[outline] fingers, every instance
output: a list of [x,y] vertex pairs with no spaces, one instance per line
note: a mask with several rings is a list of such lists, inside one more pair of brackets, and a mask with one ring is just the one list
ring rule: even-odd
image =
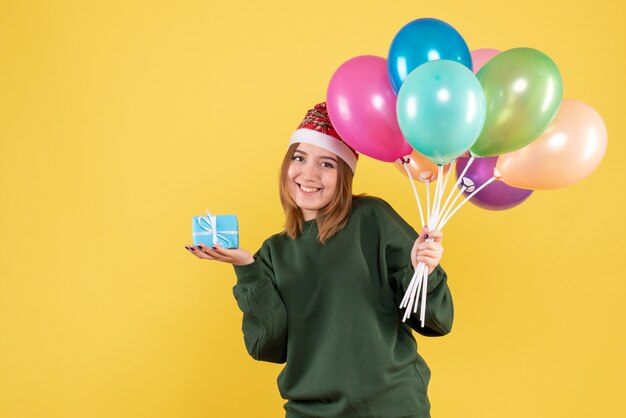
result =
[[415,242],[412,248],[410,258],[412,261],[413,267],[415,268],[418,250],[419,246],[422,242],[422,241],[418,238]]
[[443,236],[443,232],[439,230],[429,230],[427,226],[424,226],[421,231],[418,238],[421,242],[428,240],[440,242]]
[[424,226],[421,230],[417,239],[417,241],[422,242],[424,242],[428,237],[428,227],[426,226]]
[[439,262],[440,259],[435,257],[419,256],[418,256],[416,260],[418,264],[419,263],[422,262],[427,265],[431,267],[436,267]]
[[204,244],[200,244],[198,245],[200,253],[203,253],[216,260],[230,262],[230,258],[227,254],[223,252],[225,250],[218,246],[213,247],[209,247]]
[[199,258],[203,259],[214,260],[240,266],[250,264],[255,261],[254,257],[247,251],[241,248],[235,248],[231,249],[222,247],[219,244],[212,247],[210,247],[204,244],[200,244],[197,246],[186,246],[185,248],[191,252]]
[[417,263],[422,262],[431,267],[431,271],[439,263],[444,252],[443,248],[439,242],[428,242],[424,243],[420,243],[417,247],[416,259]]
[[441,242],[443,236],[443,232],[439,230],[433,230],[429,231],[427,227],[424,226],[419,237],[415,242],[411,251],[411,258],[414,269],[417,263],[422,262],[429,266],[431,271],[438,264],[443,254],[443,248]]
[[421,257],[421,256],[417,258],[416,262],[419,263],[424,263],[428,270],[428,274],[432,273],[439,263],[439,260],[431,258],[432,257]]
[[215,258],[209,254],[208,254],[201,249],[202,248],[191,246],[185,246],[186,249],[192,254],[199,258],[204,259],[215,260]]
[[422,243],[418,243],[417,247],[417,251],[418,253],[425,250],[433,250],[443,252],[443,248],[440,242],[426,242]]
[[433,230],[428,232],[428,238],[436,242],[441,242],[443,236],[443,232],[439,230]]
[[212,248],[212,250],[219,254],[224,256],[228,256],[230,255],[229,250],[218,245],[217,246]]
[[230,262],[229,257],[225,254],[218,252],[216,248],[210,248],[203,244],[199,244],[198,246],[185,246],[189,251],[197,257],[203,259],[222,261]]
[[437,260],[441,258],[443,254],[443,248],[439,247],[437,248],[429,248],[419,249],[416,254],[417,257],[424,257],[437,259]]
[[443,253],[443,248],[439,247],[440,248],[427,248],[418,250],[416,254],[418,258],[421,257],[434,258],[439,259],[442,257]]

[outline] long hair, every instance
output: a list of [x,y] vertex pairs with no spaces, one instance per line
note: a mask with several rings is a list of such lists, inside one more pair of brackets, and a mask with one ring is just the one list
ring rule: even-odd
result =
[[[318,211],[316,218],[318,229],[318,240],[323,244],[347,224],[353,201],[352,189],[353,173],[349,166],[340,158],[337,158],[337,186],[335,194],[329,203]],[[295,203],[288,190],[288,171],[294,153],[300,143],[290,145],[284,157],[281,167],[279,181],[279,191],[281,203],[285,214],[285,233],[294,240],[303,230],[304,218],[301,210]]]

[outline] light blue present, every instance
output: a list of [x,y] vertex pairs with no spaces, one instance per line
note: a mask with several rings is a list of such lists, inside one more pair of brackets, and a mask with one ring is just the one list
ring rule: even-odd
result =
[[201,243],[209,247],[218,244],[224,248],[238,248],[239,245],[238,223],[236,215],[213,215],[206,209],[207,216],[197,216],[192,218],[192,234],[194,247]]

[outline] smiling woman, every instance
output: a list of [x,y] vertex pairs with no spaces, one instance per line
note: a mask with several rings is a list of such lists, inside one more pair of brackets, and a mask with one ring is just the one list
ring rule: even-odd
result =
[[281,202],[286,215],[285,230],[290,237],[295,238],[302,230],[305,221],[316,219],[319,229],[319,240],[323,243],[330,237],[344,226],[352,205],[352,186],[353,172],[347,164],[333,153],[315,145],[304,143],[293,143],[289,148],[284,158],[281,170],[279,187]]
[[318,211],[330,203],[335,193],[337,182],[337,159],[336,155],[313,144],[300,143],[290,158],[287,173],[287,186],[290,196],[302,212],[305,221],[316,218]]
[[302,231],[305,221],[315,219],[319,230],[318,237],[322,244],[329,238],[344,227],[352,206],[352,183],[359,155],[343,141],[330,122],[325,103],[320,103],[310,110],[291,137],[290,146],[285,155],[281,167],[279,188],[281,201],[286,216],[285,231],[293,240]]
[[[286,364],[278,379],[280,393],[286,400],[286,418],[320,417],[399,418],[427,418],[431,415],[427,392],[430,370],[417,351],[411,327],[424,336],[444,335],[450,331],[453,319],[453,307],[446,274],[438,264],[443,252],[441,231],[423,230],[421,237],[384,201],[373,197],[352,195],[352,183],[358,155],[334,131],[323,102],[309,111],[293,135],[282,164],[279,181],[281,202],[286,216],[285,230],[268,238],[254,256],[242,249],[209,248],[204,246],[190,249],[197,257],[233,263],[237,279],[233,292],[243,316],[244,341],[249,354],[257,360]],[[412,278],[417,261],[424,261],[431,273],[428,283],[428,312],[423,326],[415,319],[402,322],[399,304]]]

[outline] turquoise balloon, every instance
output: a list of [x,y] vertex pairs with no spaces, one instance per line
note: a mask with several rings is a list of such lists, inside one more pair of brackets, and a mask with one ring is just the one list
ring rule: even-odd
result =
[[481,84],[470,70],[458,62],[447,60],[438,60],[425,63],[414,69],[403,82],[398,94],[396,108],[399,125],[404,137],[415,150],[440,165],[447,164],[463,154],[472,146],[479,136],[484,125],[486,113],[486,103]]

